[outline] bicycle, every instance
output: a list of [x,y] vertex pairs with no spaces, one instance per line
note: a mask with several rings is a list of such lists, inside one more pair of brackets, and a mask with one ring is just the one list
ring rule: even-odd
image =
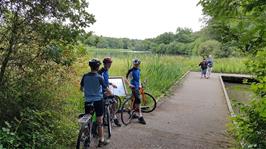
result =
[[104,126],[107,126],[108,130],[108,138],[111,138],[112,125],[114,122],[114,116],[117,112],[118,113],[120,105],[121,105],[121,100],[119,96],[113,95],[115,96],[110,96],[105,98],[104,101],[105,101],[104,118],[103,117]]
[[[137,112],[137,110],[134,106],[135,99],[133,95],[129,95],[131,96],[126,96],[124,103],[122,104],[121,111],[121,119],[123,124],[128,125],[131,121],[135,112]],[[150,94],[146,92],[145,93],[144,87],[145,83],[144,82],[141,88],[140,87],[141,103],[141,111],[144,113],[148,113],[154,111],[156,107],[157,103],[154,97]]]
[[113,101],[114,109],[115,109],[114,113],[119,113],[120,112],[121,104],[121,98],[119,96],[115,95],[113,97],[114,103]]
[[[80,128],[77,141],[76,148],[76,149],[80,149],[82,148],[86,149],[89,148],[93,141],[93,138],[95,138],[94,142],[96,139],[97,141],[98,134],[97,130],[98,130],[96,122],[96,117],[94,108],[93,103],[90,104],[86,106],[89,106],[89,114],[81,114],[80,113],[78,122],[80,123]],[[107,126],[107,132],[103,133],[108,135],[105,138],[111,139],[111,129],[112,131],[111,125],[111,121],[110,106],[112,103],[110,98],[108,98],[104,100],[104,111],[103,122],[104,126]]]

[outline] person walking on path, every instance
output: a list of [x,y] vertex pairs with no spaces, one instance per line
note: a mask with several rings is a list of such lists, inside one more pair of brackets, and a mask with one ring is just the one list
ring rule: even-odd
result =
[[213,64],[213,60],[211,55],[209,55],[207,61],[207,79],[210,78],[212,70]]
[[202,63],[201,61],[199,65],[201,68],[201,78],[204,78],[202,77],[206,78],[207,66],[207,62],[205,58],[204,57]]

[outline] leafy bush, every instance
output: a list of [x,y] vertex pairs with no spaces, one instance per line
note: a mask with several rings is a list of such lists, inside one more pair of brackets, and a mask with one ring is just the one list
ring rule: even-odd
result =
[[251,58],[251,60],[247,64],[250,72],[255,75],[257,79],[259,82],[252,85],[253,90],[260,96],[262,97],[266,96],[266,63],[266,48],[265,48],[261,50],[260,50],[255,57]]
[[55,145],[56,136],[54,135],[52,130],[54,130],[55,126],[53,122],[55,118],[55,116],[53,116],[51,112],[47,111],[43,112],[30,109],[31,108],[25,108],[20,114],[20,118],[15,120],[10,123],[6,122],[6,127],[2,127],[2,131],[0,131],[1,135],[0,139],[2,146],[6,147],[7,148],[47,148],[51,147]]
[[258,83],[253,83],[252,85],[252,89],[257,93],[257,97],[252,100],[249,104],[242,105],[240,113],[234,118],[233,119],[235,125],[232,125],[232,130],[233,134],[239,142],[241,142],[244,148],[251,148],[262,149],[266,148],[266,68],[266,58],[265,60],[266,52],[266,48],[265,48],[261,50],[260,50],[255,57],[250,60],[247,64],[250,71],[256,78],[258,81]]

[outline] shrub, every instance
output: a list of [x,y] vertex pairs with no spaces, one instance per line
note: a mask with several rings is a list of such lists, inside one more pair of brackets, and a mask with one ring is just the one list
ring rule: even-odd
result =
[[266,58],[265,60],[266,54],[266,48],[263,49],[257,52],[257,55],[248,62],[247,65],[251,73],[255,76],[258,81],[258,83],[254,83],[252,84],[252,88],[258,96],[252,100],[249,104],[242,105],[240,113],[236,117],[232,119],[235,125],[232,126],[232,131],[234,135],[238,142],[241,142],[244,148],[251,148],[262,149],[266,148],[266,93]]

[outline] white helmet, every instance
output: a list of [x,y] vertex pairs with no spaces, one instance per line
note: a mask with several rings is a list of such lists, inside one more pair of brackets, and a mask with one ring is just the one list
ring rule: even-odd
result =
[[136,58],[132,60],[132,63],[135,65],[140,64],[142,62],[138,59]]

